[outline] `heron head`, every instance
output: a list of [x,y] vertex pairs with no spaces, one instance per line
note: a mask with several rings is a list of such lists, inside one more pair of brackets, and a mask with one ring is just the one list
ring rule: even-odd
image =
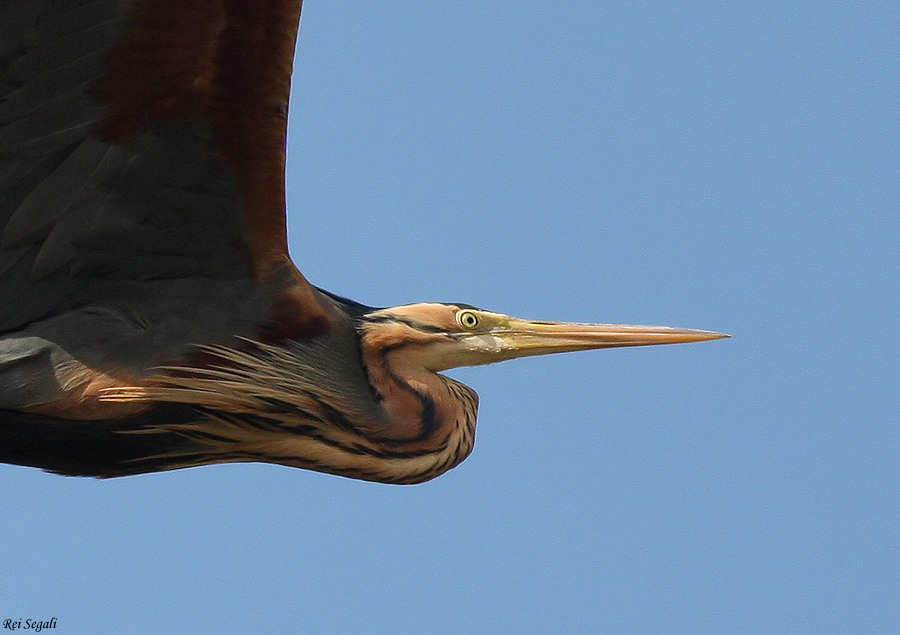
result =
[[530,321],[461,304],[420,303],[372,311],[363,317],[363,330],[368,343],[384,348],[403,349],[404,356],[423,368],[436,372],[456,367],[486,364],[526,356],[615,347],[681,343],[718,339],[729,336],[717,332],[657,326]]

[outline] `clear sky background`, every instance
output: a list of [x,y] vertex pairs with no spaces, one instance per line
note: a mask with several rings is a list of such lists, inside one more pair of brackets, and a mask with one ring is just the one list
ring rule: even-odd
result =
[[633,3],[524,1],[372,2],[306,0],[294,81],[288,175],[292,255],[312,282],[371,305],[390,305],[422,300],[460,301],[527,318],[660,324],[726,331],[733,339],[699,344],[569,354],[451,372],[482,395],[476,450],[459,468],[423,486],[386,486],[276,466],[232,464],[107,481],[58,477],[27,468],[0,466],[0,619],[58,619],[58,633],[259,632],[449,633],[464,632],[874,633],[900,631],[900,429],[898,307],[900,211],[900,3],[884,2]]

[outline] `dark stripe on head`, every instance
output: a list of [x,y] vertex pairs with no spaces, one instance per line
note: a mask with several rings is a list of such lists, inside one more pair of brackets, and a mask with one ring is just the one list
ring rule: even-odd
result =
[[404,324],[418,331],[429,333],[445,333],[449,335],[445,329],[435,326],[415,321],[408,318],[390,315],[364,315],[358,318],[359,322],[372,324],[395,323],[399,323]]

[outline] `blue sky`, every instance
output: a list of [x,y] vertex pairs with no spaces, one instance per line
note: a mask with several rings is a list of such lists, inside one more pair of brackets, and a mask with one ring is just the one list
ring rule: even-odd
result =
[[58,632],[672,632],[888,632],[900,629],[900,428],[898,341],[900,111],[897,3],[763,2],[747,7],[723,3],[477,2],[355,3],[306,0],[294,81],[288,175],[292,254],[311,282],[374,306],[429,300],[460,301],[528,318],[674,325],[730,332],[731,341],[580,353],[451,372],[482,395],[476,451],[461,467],[426,485],[400,487],[370,484],[273,465],[219,466],[108,481],[64,478],[2,465],[2,619],[58,619]]

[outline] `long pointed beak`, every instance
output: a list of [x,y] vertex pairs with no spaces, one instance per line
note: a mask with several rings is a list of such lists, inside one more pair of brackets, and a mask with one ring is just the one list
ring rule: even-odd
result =
[[696,342],[731,337],[726,334],[709,331],[658,326],[548,322],[528,321],[511,318],[504,329],[495,331],[491,334],[505,342],[507,355],[515,357],[604,348]]

